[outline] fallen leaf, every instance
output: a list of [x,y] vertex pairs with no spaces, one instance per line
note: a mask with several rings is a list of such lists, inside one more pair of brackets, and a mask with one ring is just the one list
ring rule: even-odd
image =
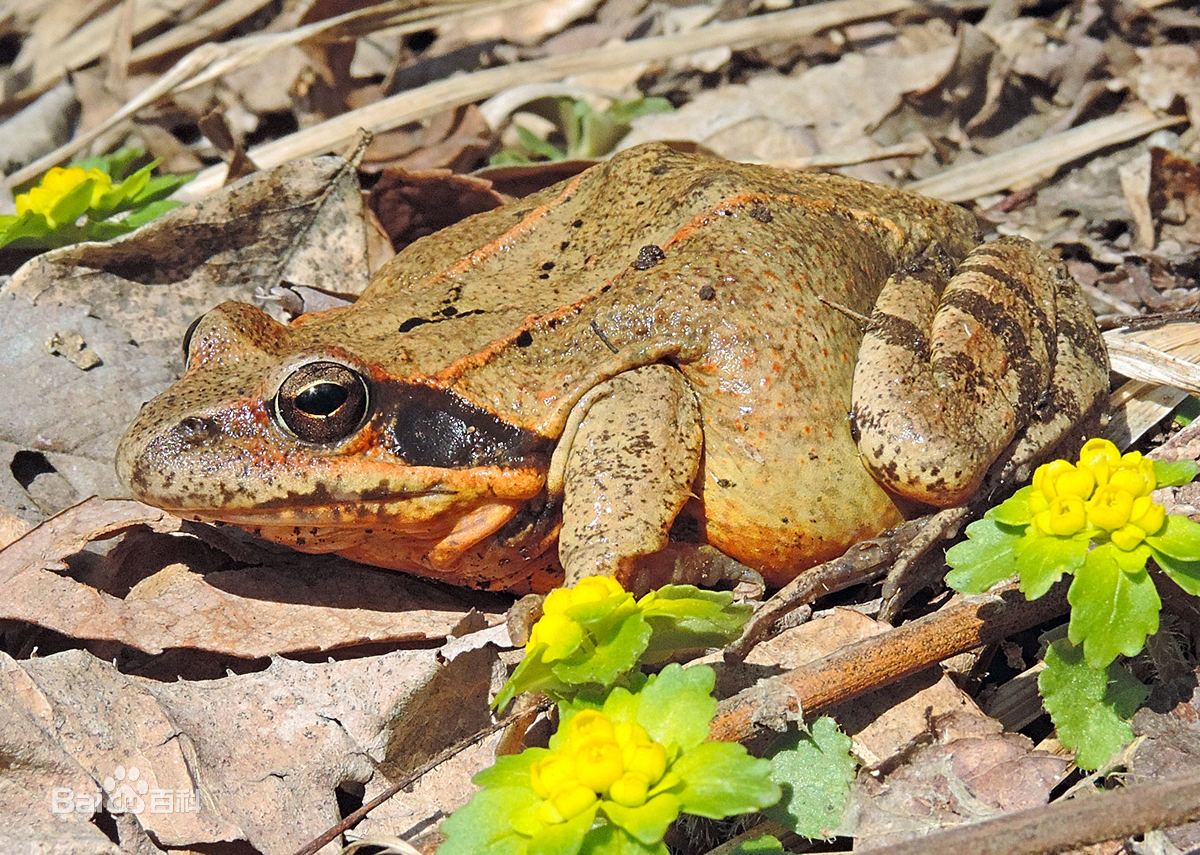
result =
[[1002,733],[999,723],[974,715],[956,713],[933,722],[932,743],[919,745],[906,754],[902,763],[883,770],[870,768],[861,772],[852,791],[853,830],[856,838],[855,851],[864,851],[922,837],[937,830],[1044,804],[1069,764],[1066,759],[1035,749],[1027,736]]
[[257,292],[285,282],[356,294],[368,284],[361,199],[353,168],[341,158],[328,157],[292,163],[250,176],[195,203],[178,207],[133,233],[109,242],[81,244],[45,253],[19,268],[6,290],[40,305],[87,305],[92,316],[124,326],[143,351],[174,360],[183,332],[193,319],[224,300],[253,301]]
[[[370,568],[337,558],[273,551],[258,554],[259,566],[232,565],[201,574],[189,566],[204,563],[193,556],[188,566],[170,563],[171,551],[155,566],[156,541],[149,537],[132,546],[156,572],[137,581],[126,580],[116,587],[129,589],[123,597],[65,574],[66,560],[90,542],[143,528],[163,534],[207,528],[183,522],[159,510],[135,502],[90,500],[48,521],[0,551],[0,582],[5,590],[0,617],[50,629],[70,638],[114,642],[155,655],[171,649],[185,649],[248,659],[287,653],[325,651],[374,643],[410,643],[443,640],[472,609],[489,613],[489,623],[498,623],[510,600],[419,580],[401,573]],[[173,537],[157,540],[158,548],[173,549],[179,541]]]
[[[48,837],[67,811],[75,821],[92,819],[105,810],[133,821],[161,847],[199,849],[240,841],[263,853],[289,853],[340,819],[337,789],[365,789],[368,798],[431,755],[491,722],[486,697],[496,650],[486,646],[444,664],[435,650],[400,651],[358,660],[312,664],[275,659],[265,671],[206,681],[163,682],[128,676],[81,650],[20,662],[0,654],[0,721],[0,754],[41,760],[20,771],[7,764],[0,774],[0,794],[11,808],[5,831],[12,836]],[[19,851],[11,839],[4,851]]]

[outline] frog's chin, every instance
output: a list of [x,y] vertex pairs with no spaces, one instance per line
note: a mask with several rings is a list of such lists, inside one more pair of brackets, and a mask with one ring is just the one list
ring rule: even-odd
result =
[[261,538],[286,545],[303,552],[353,552],[380,557],[379,542],[392,544],[383,553],[385,561],[371,561],[384,567],[441,569],[453,567],[464,552],[498,531],[515,516],[522,502],[491,501],[479,504],[465,513],[447,514],[416,520],[407,520],[388,502],[297,508],[271,513],[260,510],[205,512],[181,509],[173,512],[185,518],[205,522],[221,522],[241,528]]

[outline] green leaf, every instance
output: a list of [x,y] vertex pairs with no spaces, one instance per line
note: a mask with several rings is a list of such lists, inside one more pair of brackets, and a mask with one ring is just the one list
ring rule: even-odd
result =
[[493,765],[477,773],[471,780],[480,787],[530,787],[529,779],[530,769],[533,763],[546,757],[551,752],[544,748],[528,748],[518,754],[497,757]]
[[662,840],[652,844],[645,844],[632,837],[622,829],[612,824],[601,824],[591,829],[585,837],[582,849],[588,855],[671,855]]
[[1161,570],[1184,591],[1194,596],[1200,596],[1200,562],[1182,562],[1155,552],[1154,557]]
[[1171,486],[1180,486],[1191,482],[1196,476],[1200,469],[1195,462],[1190,460],[1166,461],[1156,459],[1152,461],[1158,487]]
[[771,835],[763,835],[758,837],[740,841],[727,855],[771,855],[771,853],[783,853],[782,843],[777,838]]
[[673,111],[674,107],[669,100],[659,97],[646,97],[615,103],[605,111],[617,122],[623,124],[628,124],[635,118],[639,116]]
[[780,787],[771,778],[771,765],[769,761],[750,756],[741,744],[714,741],[703,743],[686,752],[672,765],[671,770],[683,778],[684,788],[679,795],[683,810],[690,814],[714,819],[761,810],[777,802],[781,793]]
[[55,202],[48,218],[59,225],[73,225],[88,209],[90,204],[92,191],[96,180],[89,177],[66,193]]
[[1033,491],[1033,486],[1027,486],[1018,490],[1014,495],[1004,502],[988,511],[985,516],[1005,525],[1012,526],[1026,526],[1032,522],[1032,514],[1029,504],[1029,497]]
[[[708,737],[710,722],[716,710],[716,701],[711,695],[715,682],[715,673],[707,665],[686,668],[674,663],[667,666],[657,675],[650,678],[637,696],[637,722],[642,725],[653,739],[668,747],[677,746],[686,750],[703,742]],[[609,713],[609,704],[606,700],[604,712]]]
[[77,240],[98,241],[105,241],[128,233],[134,229],[125,221],[101,220],[87,220],[79,230],[80,234]]
[[968,594],[983,593],[997,583],[1013,576],[1017,571],[1016,560],[1017,548],[1022,536],[1021,532],[1001,525],[993,520],[984,518],[969,525],[966,530],[968,539],[950,548],[946,553],[946,561],[953,568],[946,576],[946,583],[957,591]]
[[76,161],[72,161],[71,166],[78,166],[86,170],[96,168],[108,175],[116,182],[120,181],[128,172],[134,163],[146,157],[146,152],[141,149],[125,147],[113,153],[84,158]]
[[595,820],[598,807],[598,803],[567,822],[546,826],[544,830],[530,839],[527,852],[531,855],[576,855],[581,849],[585,836]]
[[10,245],[16,248],[37,248],[44,245],[43,241],[52,231],[44,215],[31,211],[27,211],[18,217],[11,217],[5,218],[8,222],[0,236],[0,247]]
[[1133,738],[1128,720],[1149,694],[1149,689],[1134,678],[1126,668],[1115,662],[1104,668],[1094,668],[1086,662],[1081,649],[1063,638],[1050,644],[1045,659],[1046,667],[1039,676],[1038,686],[1045,706],[1057,728],[1059,741],[1076,752],[1076,763],[1082,768],[1090,770],[1099,768],[1118,750]]
[[1161,602],[1152,581],[1144,568],[1134,572],[1122,571],[1112,553],[1117,549],[1110,544],[1104,544],[1092,550],[1083,565],[1077,572],[1068,592],[1068,599],[1072,607],[1068,635],[1072,644],[1081,645],[1088,663],[1094,668],[1104,668],[1119,655],[1133,656],[1140,652],[1147,636],[1157,631]]
[[457,810],[442,824],[441,830],[447,837],[437,851],[443,855],[522,855],[527,851],[529,839],[517,833],[508,819],[517,814],[529,810],[541,800],[530,788],[507,788],[485,789],[477,793],[470,802]]
[[601,802],[601,809],[611,821],[642,843],[651,844],[661,841],[667,829],[680,813],[680,799],[674,793],[660,793],[647,801],[644,805],[634,808],[629,808],[608,800]]
[[1017,565],[1020,576],[1020,589],[1029,601],[1042,597],[1065,573],[1075,572],[1084,562],[1090,541],[1089,532],[1085,531],[1070,538],[1036,534],[1031,527],[1018,545]]
[[650,641],[651,629],[640,612],[633,611],[613,620],[605,620],[585,624],[585,630],[593,633],[595,646],[589,654],[586,646],[576,653],[552,665],[552,672],[565,683],[574,684],[593,683],[606,686],[613,685],[620,676],[634,669]]
[[137,228],[171,210],[179,206],[179,202],[172,200],[163,199],[153,201],[133,211],[125,218],[121,222],[132,229]]
[[751,606],[734,604],[730,592],[707,591],[688,585],[670,585],[648,594],[638,601],[638,606],[651,626],[652,635],[642,661],[650,663],[658,662],[681,650],[723,646],[737,638],[752,612]]
[[544,660],[543,655],[546,651],[546,645],[540,644],[526,650],[524,659],[518,664],[513,673],[499,691],[492,707],[498,710],[504,709],[516,695],[525,692],[542,691],[555,700],[565,699],[571,696],[573,690],[554,675],[551,664]]
[[1157,554],[1162,554],[1181,562],[1190,563],[1200,561],[1200,525],[1182,515],[1172,514],[1167,516],[1164,528],[1157,534],[1146,538],[1147,545]]
[[133,200],[139,207],[145,205],[162,200],[189,182],[195,177],[195,173],[187,173],[185,174],[169,174],[151,177],[144,187]]
[[526,165],[531,162],[530,158],[523,154],[512,149],[504,149],[490,156],[489,161],[489,166]]
[[779,750],[771,760],[771,778],[782,787],[783,795],[779,802],[765,811],[767,815],[801,835],[810,838],[828,838],[839,825],[846,806],[857,765],[850,753],[851,739],[839,731],[833,718],[823,717],[814,721],[807,732],[799,730],[789,738],[791,745]]
[[516,125],[515,129],[521,144],[532,153],[552,161],[559,161],[564,159],[566,153],[522,126]]

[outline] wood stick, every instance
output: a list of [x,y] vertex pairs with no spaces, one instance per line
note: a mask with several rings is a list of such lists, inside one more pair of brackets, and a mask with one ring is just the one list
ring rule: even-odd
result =
[[863,640],[820,659],[759,683],[721,702],[711,728],[711,738],[727,741],[744,741],[759,734],[763,721],[784,721],[794,717],[801,709],[806,716],[915,674],[947,658],[984,644],[992,643],[1067,613],[1066,582],[1061,582],[1039,600],[1027,601],[1014,582],[986,595],[960,598],[934,613],[884,633]]

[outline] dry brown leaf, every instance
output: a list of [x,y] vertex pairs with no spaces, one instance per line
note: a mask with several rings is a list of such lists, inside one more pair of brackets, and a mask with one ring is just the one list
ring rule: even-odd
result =
[[754,77],[747,84],[727,86],[701,93],[678,111],[639,117],[620,147],[625,148],[654,139],[682,139],[698,141],[723,156],[737,160],[758,160],[783,165],[820,153],[882,148],[864,135],[894,109],[905,92],[929,87],[944,71],[954,54],[953,44],[946,42],[925,54],[908,57],[847,55],[835,63],[815,66],[790,76],[765,74]]
[[1200,166],[1168,150],[1157,146],[1150,149],[1149,204],[1158,228],[1158,239],[1155,247],[1159,254],[1183,263],[1193,260],[1196,255],[1196,248],[1200,243]]
[[[20,773],[9,765],[0,774],[1,791],[22,821],[11,833],[47,836],[59,819],[54,807],[73,806],[77,822],[101,811],[97,781],[127,809],[125,816],[165,847],[202,849],[225,842],[243,841],[262,853],[289,853],[340,819],[335,789],[365,785],[368,797],[387,786],[387,775],[397,775],[491,721],[486,703],[495,649],[483,647],[444,663],[436,650],[401,651],[377,657],[316,665],[276,659],[266,671],[207,681],[167,683],[131,677],[79,650],[21,662],[0,658],[0,686],[7,703],[0,707],[0,754],[40,757],[41,774]],[[17,851],[9,840],[4,851]]]
[[[1200,767],[1200,688],[1189,701],[1177,705],[1167,713],[1158,713],[1145,707],[1136,713],[1132,723],[1135,734],[1146,738],[1136,746],[1128,764],[1130,783],[1137,783],[1192,774]],[[1185,852],[1195,851],[1200,845],[1200,823],[1194,823],[1164,832],[1171,845]]]
[[[143,402],[169,385],[174,375],[158,356],[146,353],[129,341],[129,334],[94,316],[98,313],[75,301],[37,305],[7,290],[0,292],[0,383],[14,399],[31,405],[0,407],[0,449],[5,466],[0,471],[0,505],[33,523],[92,494],[120,495],[123,491],[116,478],[112,462],[117,442]],[[52,353],[47,343],[76,336],[100,359],[100,364],[87,371]],[[171,347],[172,362],[179,351]]]
[[455,175],[446,170],[413,171],[388,167],[381,174],[368,199],[369,205],[397,251],[419,237],[430,234],[473,214],[493,209],[503,204],[504,199],[492,189],[490,182],[476,177]]
[[92,315],[125,326],[143,351],[175,360],[183,331],[193,319],[224,300],[254,301],[257,292],[288,283],[358,294],[368,282],[360,192],[352,166],[338,157],[292,163],[249,177],[197,203],[176,208],[134,233],[104,244],[82,244],[41,254],[18,270],[5,290],[43,305],[88,303]]
[[[171,534],[189,525],[159,510],[135,502],[90,500],[52,519],[0,552],[0,582],[6,591],[0,618],[51,629],[70,638],[114,642],[153,654],[182,648],[249,659],[279,654],[331,650],[377,642],[400,643],[426,642],[445,638],[476,606],[492,611],[489,623],[498,623],[508,600],[437,585],[395,572],[373,569],[342,560],[283,553],[272,563],[200,573],[173,562],[171,552],[158,564],[162,569],[136,582],[123,598],[64,574],[65,561],[89,542],[140,527]],[[155,552],[178,542],[170,537],[164,542],[141,540],[132,548],[154,568]]]
[[1026,736],[1002,733],[999,723],[977,716],[956,713],[934,722],[933,742],[914,747],[900,764],[885,770],[866,770],[860,774],[852,790],[852,809],[855,819],[855,851],[866,851],[900,841],[919,838],[936,830],[1046,803],[1051,791],[1069,765],[1066,759],[1037,750]]

